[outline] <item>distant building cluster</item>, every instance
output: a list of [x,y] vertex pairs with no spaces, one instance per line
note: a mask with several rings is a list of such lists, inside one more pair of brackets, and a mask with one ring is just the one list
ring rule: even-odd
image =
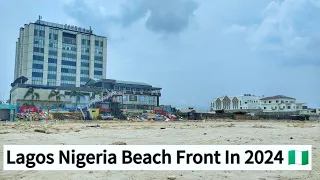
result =
[[210,111],[223,110],[236,110],[240,111],[245,110],[261,110],[264,112],[288,112],[308,109],[307,105],[305,103],[301,103],[297,102],[295,98],[289,97],[283,95],[279,95],[267,97],[264,97],[251,94],[243,94],[245,95],[237,96],[224,96],[214,99],[211,103]]

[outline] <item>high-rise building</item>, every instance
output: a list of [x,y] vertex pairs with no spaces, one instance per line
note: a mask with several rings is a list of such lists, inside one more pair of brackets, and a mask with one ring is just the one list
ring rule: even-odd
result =
[[93,34],[91,29],[85,29],[80,27],[53,23],[44,21],[40,19],[33,23],[25,24],[24,27],[20,28],[20,34],[16,46],[15,67],[14,78],[16,79],[23,76],[28,78],[27,84],[42,85],[79,87],[87,82],[90,78],[101,79],[106,78],[107,46],[107,41],[106,37],[100,36]]

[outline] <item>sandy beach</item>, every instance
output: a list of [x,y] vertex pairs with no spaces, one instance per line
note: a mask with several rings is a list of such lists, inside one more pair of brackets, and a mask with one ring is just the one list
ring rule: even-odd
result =
[[[208,180],[227,179],[234,180],[291,180],[295,179],[320,180],[320,123],[315,121],[305,122],[281,121],[237,121],[233,120],[213,121],[208,120],[195,122],[188,121],[184,122],[149,122],[105,121],[53,121],[31,122],[0,122],[0,141],[1,147],[0,166],[1,170],[0,175],[0,180],[9,180],[14,179],[29,180],[46,179],[51,180],[70,179],[113,179],[117,180],[146,179],[157,179],[161,180],[171,178],[179,180]],[[235,145],[241,144],[252,145],[262,144],[264,145],[279,144],[297,144],[312,145],[313,171],[49,171],[3,171],[3,145],[17,144],[50,145],[58,145],[62,144],[69,145],[75,144],[84,145],[107,145],[121,140],[129,145],[206,145],[214,144]],[[36,128],[46,131],[47,133],[34,132]],[[100,124],[100,128],[87,127],[87,126]]]

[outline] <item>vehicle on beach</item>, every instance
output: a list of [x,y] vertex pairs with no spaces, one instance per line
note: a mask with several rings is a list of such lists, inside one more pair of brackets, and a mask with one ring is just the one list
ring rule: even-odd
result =
[[114,118],[115,117],[110,114],[103,114],[105,115],[101,115],[101,119],[104,120],[113,120]]

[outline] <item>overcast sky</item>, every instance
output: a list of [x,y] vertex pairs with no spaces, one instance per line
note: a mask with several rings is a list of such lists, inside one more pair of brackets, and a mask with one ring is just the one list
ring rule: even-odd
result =
[[320,107],[320,0],[310,0],[215,0],[59,0],[53,1],[31,0],[11,0],[2,2],[0,8],[0,18],[2,25],[0,29],[1,39],[0,47],[1,61],[0,71],[1,99],[4,95],[8,100],[13,75],[15,56],[15,43],[18,37],[19,28],[28,23],[36,21],[40,14],[45,21],[75,25],[87,28],[92,27],[94,33],[108,37],[107,78],[143,82],[163,88],[161,100],[161,104],[171,104],[178,107],[195,106],[202,109],[208,109],[211,101],[215,98],[225,95],[234,96],[249,93],[268,96],[277,95],[284,95],[296,98],[300,102],[305,102],[312,107]]

